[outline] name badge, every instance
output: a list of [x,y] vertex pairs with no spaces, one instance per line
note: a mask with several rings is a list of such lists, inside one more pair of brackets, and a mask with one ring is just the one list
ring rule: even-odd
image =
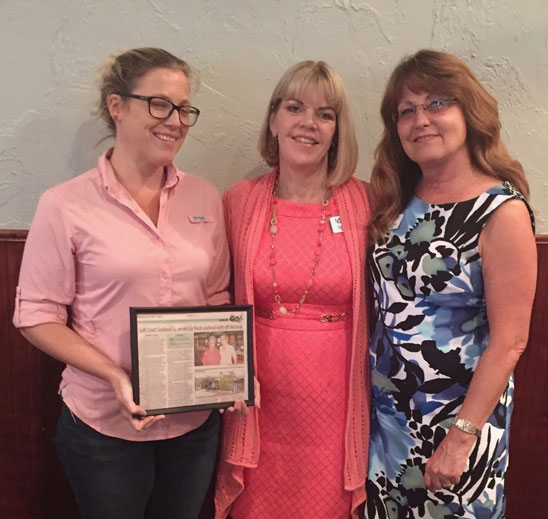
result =
[[330,223],[331,229],[334,234],[343,232],[343,229],[341,220],[340,216],[333,216],[328,218]]
[[208,223],[212,222],[212,219],[210,217],[199,215],[195,215],[197,216],[190,216],[188,217],[190,222],[195,224],[196,223]]

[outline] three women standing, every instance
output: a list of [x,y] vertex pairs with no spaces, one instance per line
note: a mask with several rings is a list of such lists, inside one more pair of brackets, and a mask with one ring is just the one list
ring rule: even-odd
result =
[[[461,61],[444,53],[423,50],[400,64],[389,81],[381,109],[385,128],[372,178],[378,211],[370,227],[376,244],[372,259],[378,319],[371,345],[374,406],[366,517],[503,517],[508,432],[512,401],[511,371],[525,346],[535,284],[535,249],[530,216],[523,197],[529,191],[520,164],[510,158],[502,145],[496,103]],[[227,303],[228,257],[219,198],[212,185],[178,171],[172,161],[200,112],[189,104],[189,65],[160,49],[136,49],[115,57],[103,75],[101,112],[116,137],[115,147],[99,158],[97,167],[43,194],[24,252],[14,323],[35,346],[67,364],[60,389],[64,404],[55,441],[84,517],[196,517],[209,481],[217,450],[218,414],[205,412],[148,418],[131,397],[128,307],[215,304]],[[342,79],[324,62],[301,62],[286,72],[274,90],[260,137],[260,153],[274,170],[263,177],[238,183],[225,195],[225,212],[234,263],[235,304],[255,304],[255,368],[260,387],[258,405],[246,415],[227,414],[216,496],[218,518],[251,519],[277,517],[347,519],[363,501],[368,439],[368,373],[366,369],[365,256],[370,209],[364,185],[353,177],[358,149]]]
[[364,184],[352,177],[357,162],[357,146],[346,94],[341,78],[324,62],[302,61],[284,73],[273,92],[263,124],[259,144],[260,153],[273,170],[264,176],[238,183],[225,194],[224,201],[227,228],[234,267],[235,302],[255,304],[255,368],[260,387],[260,408],[252,407],[247,415],[226,415],[216,495],[217,517],[238,519],[299,518],[347,519],[365,499],[364,487],[368,436],[368,377],[366,367],[367,333],[364,292],[365,253],[367,246],[366,230],[370,212]]

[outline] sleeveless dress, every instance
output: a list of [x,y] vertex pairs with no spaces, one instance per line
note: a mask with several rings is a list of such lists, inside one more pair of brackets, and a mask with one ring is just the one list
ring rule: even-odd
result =
[[426,490],[423,477],[426,461],[441,442],[462,404],[479,358],[487,346],[489,337],[480,255],[478,251],[479,236],[490,215],[506,201],[516,198],[525,199],[506,182],[469,201],[447,204],[430,204],[414,197],[389,231],[387,243],[375,247],[370,265],[375,291],[377,322],[370,346],[373,394],[369,475],[367,487],[366,519],[460,518],[479,519],[503,519],[505,504],[504,484],[508,461],[508,445],[513,389],[512,378],[482,431],[482,435],[470,455],[468,468],[457,485],[432,493]]
[[[245,469],[245,489],[232,505],[230,516],[234,519],[346,519],[350,517],[351,493],[344,490],[343,472],[345,419],[347,411],[348,378],[352,339],[352,279],[350,262],[343,234],[331,232],[328,219],[319,265],[306,301],[296,314],[269,319],[269,313],[279,307],[273,304],[272,270],[269,263],[271,238],[267,227],[264,232],[254,266],[257,364],[260,368],[261,400],[260,419],[261,437],[258,468]],[[310,277],[322,209],[321,204],[304,204],[278,201],[278,233],[276,237],[276,273],[282,304],[292,309],[299,300]],[[338,215],[333,196],[327,208],[327,216]],[[322,315],[330,316],[331,322],[321,322]]]

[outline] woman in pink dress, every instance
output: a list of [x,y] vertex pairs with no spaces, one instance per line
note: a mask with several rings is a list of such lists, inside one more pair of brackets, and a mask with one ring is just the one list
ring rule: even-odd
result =
[[364,500],[368,438],[369,394],[366,365],[367,328],[365,306],[365,252],[367,247],[366,228],[370,214],[365,184],[352,177],[357,163],[357,145],[346,93],[340,76],[324,62],[304,61],[287,70],[277,85],[270,100],[259,140],[260,153],[273,170],[266,175],[238,183],[224,195],[225,214],[234,266],[235,303],[255,305],[255,366],[259,398],[247,414],[236,412],[226,416],[216,495],[216,518],[261,519],[288,517],[295,519],[346,519],[357,516],[357,509]]

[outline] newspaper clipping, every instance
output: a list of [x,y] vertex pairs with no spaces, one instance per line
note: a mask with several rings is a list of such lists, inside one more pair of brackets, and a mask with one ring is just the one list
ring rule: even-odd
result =
[[251,318],[249,309],[237,310],[219,310],[214,307],[202,307],[188,312],[183,309],[157,309],[153,312],[132,308],[132,350],[134,366],[138,366],[137,373],[133,373],[134,392],[138,403],[146,409],[148,414],[186,411],[207,408],[226,407],[236,400],[250,401],[250,351],[248,327]]

